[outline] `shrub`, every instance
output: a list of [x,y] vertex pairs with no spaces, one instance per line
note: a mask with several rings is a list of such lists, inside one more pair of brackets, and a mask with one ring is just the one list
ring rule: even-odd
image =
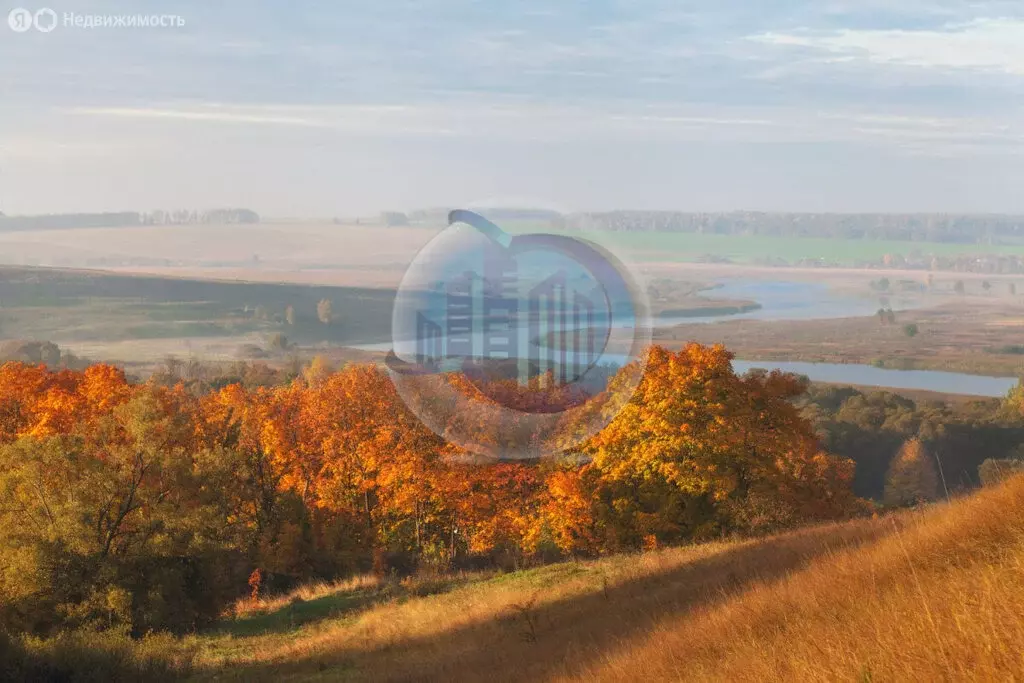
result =
[[1003,481],[1019,473],[1024,473],[1024,460],[1015,458],[1011,459],[1003,459],[989,458],[982,462],[978,469],[979,477],[983,486],[990,486],[997,485]]
[[167,635],[148,636],[140,640],[134,640],[124,631],[92,631],[83,630],[62,633],[50,639],[29,638],[15,638],[0,631],[0,680],[21,681],[59,681],[67,683],[111,681],[173,681],[184,677],[191,672],[195,653],[194,645],[182,643]]

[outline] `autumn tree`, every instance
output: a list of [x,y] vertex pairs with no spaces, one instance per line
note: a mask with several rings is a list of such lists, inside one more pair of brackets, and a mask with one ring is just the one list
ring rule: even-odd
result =
[[329,360],[317,354],[303,370],[302,375],[307,385],[311,387],[318,387],[328,380],[335,371]]
[[[2,614],[3,621],[30,630],[46,630],[62,622],[76,624],[127,625],[139,633],[152,628],[188,629],[216,614],[220,592],[217,576],[225,577],[212,560],[232,545],[230,524],[225,525],[222,489],[195,475],[194,400],[183,391],[152,386],[130,387],[117,369],[98,365],[83,374],[50,387],[17,438],[0,449],[0,555],[10,560],[0,567],[0,601],[13,609]],[[189,594],[187,584],[204,573],[206,595]]]
[[933,459],[919,439],[914,438],[905,442],[891,464],[887,478],[884,500],[887,505],[911,505],[935,500],[940,495],[940,481]]
[[[188,630],[213,617],[230,599],[251,593],[250,577],[257,576],[260,593],[280,591],[311,577],[335,577],[379,567],[459,566],[469,558],[516,567],[531,558],[598,553],[712,536],[725,531],[763,532],[808,520],[832,518],[856,508],[849,488],[852,464],[823,452],[813,431],[792,403],[807,387],[789,374],[756,372],[738,377],[724,348],[690,345],[677,352],[651,348],[642,379],[640,363],[610,372],[606,391],[592,396],[569,387],[533,385],[468,372],[445,375],[443,385],[531,415],[574,409],[542,428],[519,416],[490,421],[488,411],[462,411],[436,430],[456,429],[494,447],[495,454],[530,442],[577,444],[559,457],[535,462],[497,462],[468,453],[424,426],[380,367],[352,363],[337,371],[320,358],[290,375],[257,366],[231,367],[215,380],[182,364],[144,384],[131,384],[117,368],[100,364],[79,372],[9,362],[0,371],[0,627],[41,632],[72,625]],[[611,421],[596,436],[584,426],[602,415]]]
[[643,536],[652,535],[663,541],[704,536],[743,523],[741,509],[756,496],[773,498],[779,505],[779,522],[841,515],[853,503],[847,487],[853,471],[849,463],[822,454],[808,423],[799,416],[790,399],[805,390],[803,385],[780,373],[760,374],[739,378],[731,369],[731,355],[720,346],[710,347],[690,344],[676,354],[657,347],[651,348],[644,377],[629,404],[585,448],[600,473],[597,496],[602,499],[604,522],[617,536],[616,545],[635,545]]

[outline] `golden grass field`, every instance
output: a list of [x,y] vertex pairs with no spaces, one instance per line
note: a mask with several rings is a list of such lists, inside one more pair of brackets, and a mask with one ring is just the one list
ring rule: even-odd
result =
[[414,578],[397,583],[366,577],[335,585],[312,586],[274,600],[241,604],[219,631],[186,640],[197,652],[194,680],[249,681],[712,681],[999,681],[1024,679],[1024,477],[997,488],[923,510],[808,528],[759,540],[728,541],[555,565],[513,573]]

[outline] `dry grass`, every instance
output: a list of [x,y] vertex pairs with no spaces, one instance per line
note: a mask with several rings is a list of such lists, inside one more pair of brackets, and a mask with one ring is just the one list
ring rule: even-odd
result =
[[567,679],[603,680],[786,681],[869,681],[1024,680],[1024,477],[1001,488],[924,514],[903,516],[907,526],[870,547],[840,552],[780,581],[755,586],[723,604],[709,605],[664,621],[654,631],[612,652],[597,655],[595,663]]
[[383,582],[381,578],[373,575],[360,575],[348,579],[331,582],[322,581],[305,584],[285,594],[268,597],[260,597],[255,600],[248,598],[239,599],[229,611],[229,616],[239,619],[276,612],[293,604],[318,600],[344,593],[380,588]]
[[[740,358],[763,360],[874,364],[896,369],[931,369],[997,376],[1014,377],[1024,372],[1024,357],[999,350],[1020,343],[1020,327],[999,324],[1008,320],[1019,320],[1022,308],[1019,302],[995,298],[984,303],[955,302],[918,310],[897,312],[897,325],[884,325],[874,316],[808,320],[726,320],[708,324],[692,323],[656,330],[654,341],[673,349],[690,340],[705,344],[723,343]],[[915,323],[920,331],[916,337],[907,337],[903,325]]]
[[695,606],[717,601],[749,583],[778,578],[836,549],[867,542],[887,534],[890,527],[878,520],[862,520],[846,524],[820,526],[773,538],[738,542],[722,542],[634,555],[621,555],[592,562],[566,563],[507,575],[467,577],[464,583],[425,598],[395,598],[293,630],[255,634],[245,638],[222,636],[206,640],[198,662],[203,676],[220,680],[430,680],[513,680],[542,677],[587,665],[597,653],[613,648],[630,636],[648,631],[665,618]]
[[[294,627],[201,638],[197,676],[203,680],[441,681],[570,680],[872,681],[1024,680],[1024,477],[997,489],[925,511],[814,527],[766,539],[717,543],[558,565],[504,575],[465,575],[456,580],[426,579],[401,585],[362,579],[347,584],[319,586],[260,606],[260,612],[274,617],[294,608],[293,599],[352,601],[329,616]],[[352,596],[369,592],[375,599],[358,603]]]

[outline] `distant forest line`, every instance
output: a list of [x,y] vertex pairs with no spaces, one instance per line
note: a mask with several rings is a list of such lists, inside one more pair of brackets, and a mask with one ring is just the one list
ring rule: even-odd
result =
[[[643,232],[689,233],[745,236],[828,238],[994,245],[1024,245],[1024,215],[996,214],[896,213],[827,213],[735,211],[721,212],[651,211],[626,210],[562,214],[558,212],[532,209],[480,209],[489,217],[504,224],[532,223],[546,225],[553,229]],[[407,224],[434,223],[444,217],[445,211],[438,209],[409,212]],[[403,214],[385,213],[388,225],[404,224]]]
[[153,225],[212,224],[254,224],[260,222],[260,215],[250,209],[231,209],[154,211],[150,212],[130,212],[77,213],[22,216],[6,216],[0,212],[0,232],[7,231],[122,227],[133,227]]
[[645,212],[623,211],[619,212],[578,214],[567,217],[565,227],[621,231],[642,231],[778,237],[807,237],[996,245],[1024,243],[1024,216],[903,214],[824,214],[736,212],[722,213]]
[[[734,211],[724,212],[649,211],[627,210],[596,212],[563,213],[540,209],[503,209],[479,209],[491,218],[511,228],[528,226],[538,229],[681,233],[717,235],[854,239],[1006,246],[1024,245],[1024,215],[996,214],[887,213],[822,213]],[[208,210],[181,210],[141,212],[74,213],[8,217],[0,212],[0,231],[191,224],[253,224],[261,222],[261,215],[245,207]],[[369,219],[331,219],[338,224],[378,224],[389,227],[416,226],[439,227],[447,222],[448,208],[431,208],[406,212],[385,211]]]

